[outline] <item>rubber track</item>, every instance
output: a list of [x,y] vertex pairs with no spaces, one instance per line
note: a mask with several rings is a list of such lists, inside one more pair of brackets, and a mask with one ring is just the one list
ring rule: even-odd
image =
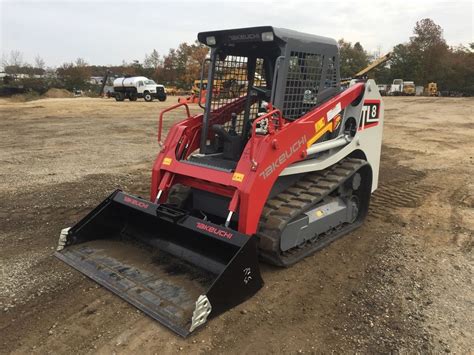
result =
[[335,190],[358,171],[362,167],[368,164],[364,159],[346,158],[324,170],[309,173],[303,176],[298,182],[270,200],[265,204],[260,220],[259,231],[257,235],[259,242],[260,255],[263,260],[279,266],[289,266],[299,261],[305,257],[324,247],[341,236],[358,227],[363,222],[359,220],[351,224],[342,225],[322,235],[308,241],[283,253],[280,248],[280,238],[284,229],[291,220],[310,209]]

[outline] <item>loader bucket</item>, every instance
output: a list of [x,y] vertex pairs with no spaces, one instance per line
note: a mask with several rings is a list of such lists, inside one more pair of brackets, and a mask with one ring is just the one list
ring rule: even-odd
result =
[[209,319],[246,300],[258,291],[263,285],[258,264],[256,239],[229,229],[192,216],[187,212],[165,204],[160,205],[117,190],[73,227],[63,231],[56,256],[182,336],[186,336]]

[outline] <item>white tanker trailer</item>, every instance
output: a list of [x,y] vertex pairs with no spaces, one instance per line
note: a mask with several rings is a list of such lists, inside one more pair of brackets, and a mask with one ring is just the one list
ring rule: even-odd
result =
[[149,102],[156,98],[160,101],[166,101],[166,93],[164,85],[157,85],[154,81],[142,76],[137,76],[135,77],[122,77],[115,79],[113,83],[114,91],[113,95],[117,101],[122,101],[127,98],[131,101],[135,101],[139,98],[143,98]]

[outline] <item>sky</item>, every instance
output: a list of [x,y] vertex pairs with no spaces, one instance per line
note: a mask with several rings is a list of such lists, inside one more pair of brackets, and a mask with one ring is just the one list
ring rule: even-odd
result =
[[115,65],[136,60],[143,61],[144,55],[155,49],[161,54],[166,54],[170,48],[176,48],[180,42],[193,42],[200,31],[267,25],[271,25],[354,42],[359,41],[369,53],[390,51],[394,45],[408,41],[417,20],[431,18],[444,29],[444,35],[449,45],[467,44],[474,41],[473,30],[473,0],[440,1],[436,0],[387,1],[373,0],[329,1],[283,0],[186,1],[182,0],[126,1],[114,0],[78,1],[0,0],[0,54],[7,54],[14,50],[22,52],[24,61],[32,63],[36,55],[42,56],[47,66],[55,67],[80,57],[92,64],[103,65]]

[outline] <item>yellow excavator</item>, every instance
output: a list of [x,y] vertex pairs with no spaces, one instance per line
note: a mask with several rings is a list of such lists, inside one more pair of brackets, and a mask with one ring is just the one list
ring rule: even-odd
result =
[[341,81],[341,85],[349,85],[350,81],[353,79],[363,78],[366,77],[369,72],[380,66],[386,62],[391,58],[391,51],[383,56],[377,59],[372,62],[366,67],[358,72],[351,78],[342,79]]

